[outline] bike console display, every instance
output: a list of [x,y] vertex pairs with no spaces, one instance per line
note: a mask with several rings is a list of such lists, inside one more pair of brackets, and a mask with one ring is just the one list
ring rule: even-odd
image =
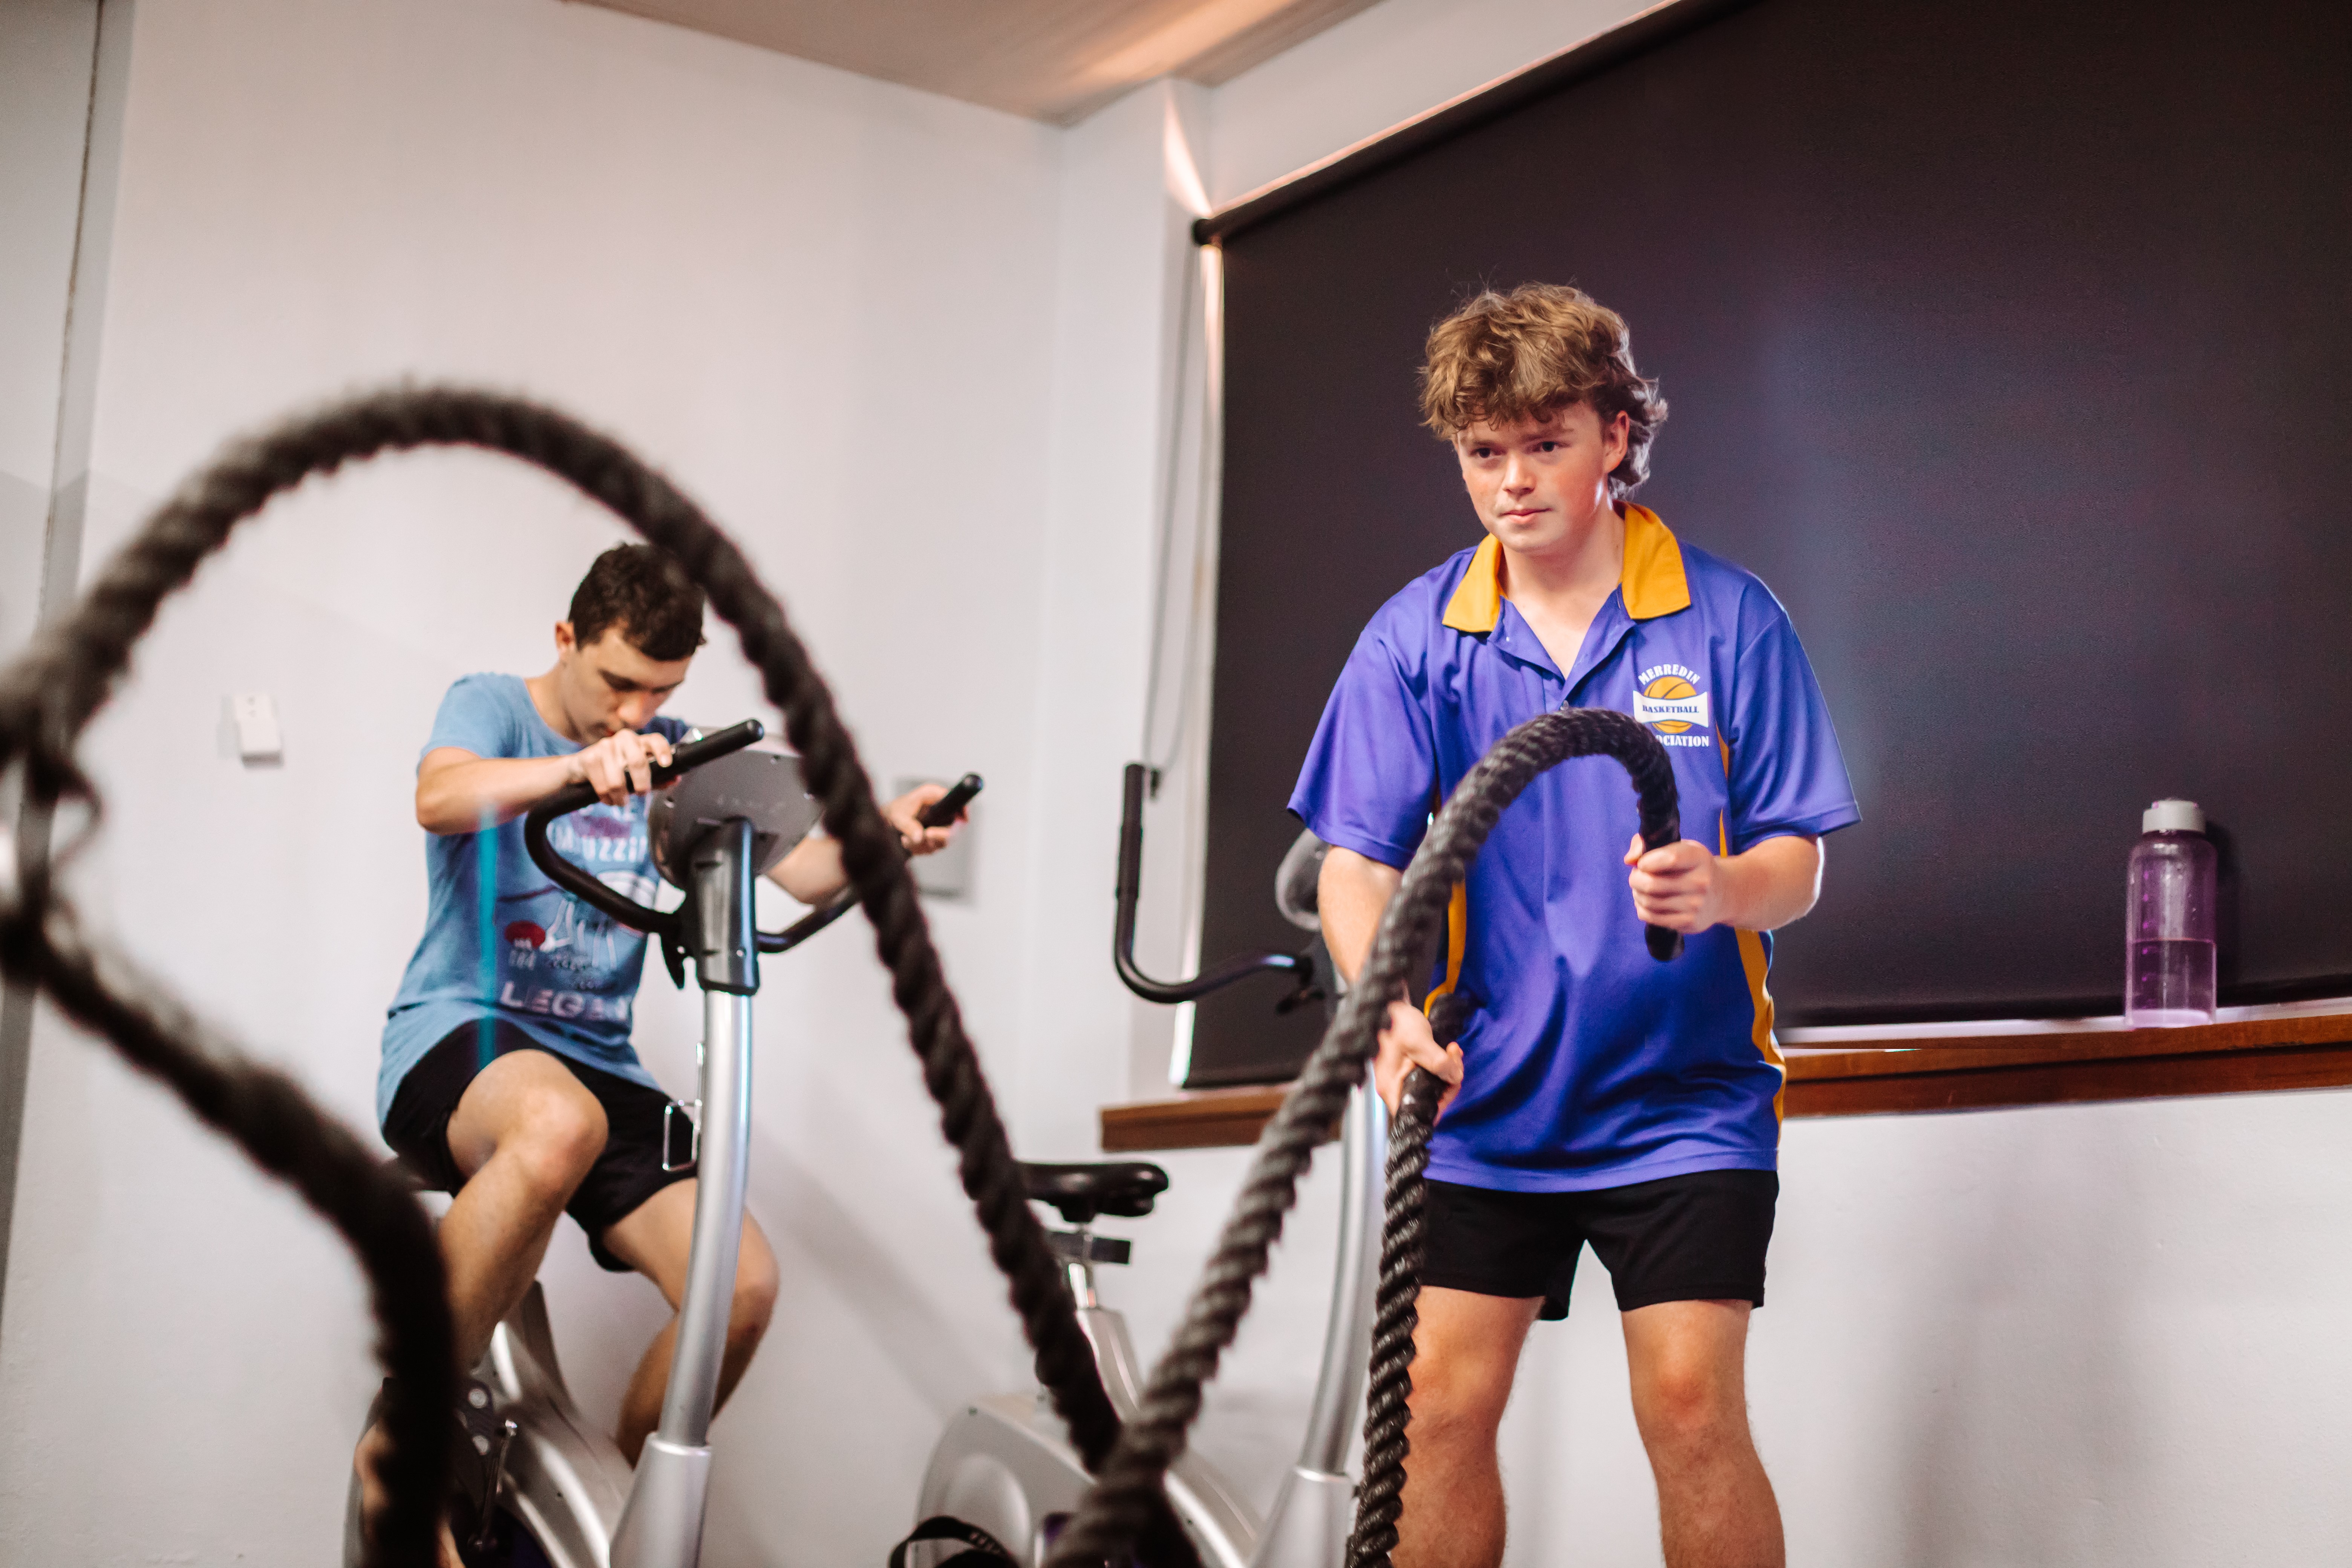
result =
[[805,792],[799,758],[782,752],[756,747],[736,751],[701,765],[670,789],[656,796],[647,813],[652,855],[657,869],[673,885],[687,889],[688,860],[695,845],[711,830],[738,816],[753,824],[752,872],[763,875],[796,846],[818,822],[822,805]]

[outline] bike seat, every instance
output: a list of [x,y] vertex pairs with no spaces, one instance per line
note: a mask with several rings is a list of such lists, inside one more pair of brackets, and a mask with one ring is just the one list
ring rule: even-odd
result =
[[1150,1214],[1157,1195],[1167,1189],[1170,1180],[1162,1168],[1139,1161],[1069,1164],[1020,1163],[1026,1196],[1054,1207],[1069,1225],[1083,1226],[1101,1215],[1135,1218]]

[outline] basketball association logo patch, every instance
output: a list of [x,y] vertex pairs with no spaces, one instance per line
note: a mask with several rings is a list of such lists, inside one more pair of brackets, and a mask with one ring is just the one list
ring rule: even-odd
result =
[[1637,721],[1652,728],[1666,745],[1706,745],[1706,737],[1692,732],[1711,727],[1710,697],[1700,689],[1701,676],[1696,671],[1677,664],[1664,664],[1639,672],[1633,715]]

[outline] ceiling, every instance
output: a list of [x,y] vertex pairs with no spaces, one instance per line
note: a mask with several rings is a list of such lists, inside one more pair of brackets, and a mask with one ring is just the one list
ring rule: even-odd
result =
[[1071,124],[1135,86],[1165,74],[1215,86],[1376,2],[1371,0],[585,0],[593,4],[735,39],[845,69],[1057,124]]

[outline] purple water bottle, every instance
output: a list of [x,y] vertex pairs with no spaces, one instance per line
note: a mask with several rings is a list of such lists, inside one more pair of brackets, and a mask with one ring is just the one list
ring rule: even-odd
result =
[[2217,854],[2205,834],[2205,815],[2193,801],[2157,800],[2143,815],[2143,833],[2130,853],[2127,878],[2126,1023],[2134,1027],[2210,1024],[2215,1020],[2216,985],[2215,923]]

